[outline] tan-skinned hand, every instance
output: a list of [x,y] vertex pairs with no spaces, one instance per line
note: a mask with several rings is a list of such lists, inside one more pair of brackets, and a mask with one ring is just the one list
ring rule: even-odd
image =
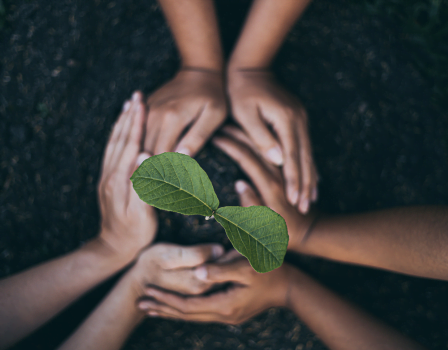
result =
[[148,99],[149,112],[147,118],[147,128],[144,146],[145,150],[152,154],[159,154],[165,152],[178,152],[193,156],[203,147],[206,142],[225,119],[227,110],[222,74],[218,72],[203,70],[184,70],[179,71],[175,77],[151,95]]
[[130,177],[138,165],[150,155],[146,154],[139,154],[142,136],[145,113],[145,106],[142,101],[142,96],[141,92],[135,92],[131,101],[126,101],[120,116],[115,124],[105,151],[102,168],[102,173],[98,188],[98,193],[102,219],[101,226],[100,239],[118,254],[131,261],[141,249],[151,243],[155,236],[158,224],[155,210],[141,200],[133,189]]
[[311,213],[305,216],[300,213],[295,206],[291,205],[287,199],[283,190],[284,186],[283,178],[280,169],[272,165],[256,154],[257,148],[249,137],[241,130],[234,126],[225,126],[222,131],[228,136],[224,137],[214,137],[213,143],[235,161],[246,174],[254,185],[259,194],[257,194],[251,186],[243,181],[236,181],[235,190],[239,193],[242,206],[261,205],[267,206],[282,216],[285,220],[287,225],[289,237],[288,249],[292,249],[297,250],[314,218],[315,214]]
[[285,189],[288,201],[297,207],[304,215],[308,212],[311,202],[317,201],[317,188],[318,176],[313,159],[311,145],[308,130],[308,119],[306,111],[296,98],[277,83],[272,73],[268,71],[230,70],[228,74],[228,91],[233,116],[257,147],[257,151],[265,160],[277,166],[283,166],[282,171],[285,182]]
[[223,291],[214,292],[205,296],[184,296],[154,288],[148,288],[145,294],[153,299],[139,302],[139,307],[152,317],[158,316],[167,318],[201,322],[217,322],[229,324],[239,324],[268,308],[273,307],[287,306],[288,291],[290,284],[290,275],[293,269],[291,266],[285,264],[276,270],[263,274],[255,272],[247,260],[235,251],[231,251],[218,262],[206,264],[196,269],[196,276],[205,283],[218,284],[232,282],[230,286]]

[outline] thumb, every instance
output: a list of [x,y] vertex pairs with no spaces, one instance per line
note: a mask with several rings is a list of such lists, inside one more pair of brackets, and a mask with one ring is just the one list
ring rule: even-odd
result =
[[255,192],[253,188],[246,182],[242,180],[238,180],[235,184],[235,189],[239,196],[241,206],[245,207],[262,205],[262,202],[260,198]]
[[217,263],[207,264],[199,267],[195,269],[195,273],[196,277],[200,280],[215,283],[234,282],[246,284],[248,280],[247,272],[251,269],[248,261],[244,257],[227,263],[221,264]]
[[[129,205],[131,208],[134,207],[138,208],[138,207],[144,205],[142,204],[148,205],[142,201],[134,189],[131,182],[130,189],[130,196]],[[138,155],[134,169],[134,171],[142,164],[144,160],[148,159],[151,155],[147,152],[143,152]]]

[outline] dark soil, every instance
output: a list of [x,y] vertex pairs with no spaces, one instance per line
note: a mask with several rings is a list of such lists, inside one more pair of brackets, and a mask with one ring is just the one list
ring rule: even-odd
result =
[[[6,276],[70,251],[97,234],[99,220],[96,193],[100,162],[110,129],[124,101],[137,88],[149,93],[171,77],[178,67],[178,58],[172,38],[156,2],[152,0],[116,1],[67,0],[53,1],[18,0],[8,2],[6,24],[0,35],[0,276]],[[329,213],[349,213],[403,205],[448,204],[448,110],[431,102],[431,82],[421,76],[412,64],[411,57],[417,52],[403,38],[402,30],[385,18],[368,16],[362,7],[347,1],[319,0],[313,3],[286,41],[275,64],[279,79],[302,100],[308,111],[315,156],[321,178],[319,208]],[[446,349],[448,345],[448,283],[416,278],[302,257],[291,257],[295,262],[337,292],[432,349]],[[126,349],[326,349],[305,325],[287,310],[273,309],[240,326],[200,325],[154,319],[145,321],[129,340]],[[88,313],[112,285],[112,280],[91,293],[35,334],[18,345],[14,349],[50,349],[64,339]],[[159,239],[188,244],[211,241],[226,242],[225,234],[216,222],[161,212]],[[238,204],[232,183],[243,175],[229,159],[210,145],[196,157],[211,178],[222,205]],[[233,44],[250,3],[240,0],[218,0],[217,4],[226,52]]]

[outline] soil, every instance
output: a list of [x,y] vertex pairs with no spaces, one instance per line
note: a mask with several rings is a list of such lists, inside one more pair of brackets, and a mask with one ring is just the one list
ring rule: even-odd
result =
[[[176,73],[179,61],[172,37],[155,0],[114,1],[90,0],[17,0],[7,4],[7,25],[0,35],[0,278],[73,250],[97,234],[99,218],[96,190],[101,159],[108,135],[124,100],[137,88],[149,94]],[[308,110],[315,157],[321,177],[318,208],[328,213],[349,213],[403,205],[448,204],[448,119],[446,106],[435,104],[431,97],[431,81],[419,75],[410,58],[417,53],[405,40],[403,31],[385,18],[368,15],[362,7],[349,1],[320,0],[313,3],[288,37],[273,66],[279,80],[301,99]],[[306,257],[287,257],[337,292],[384,321],[432,349],[446,349],[448,345],[448,283],[417,278]],[[272,309],[241,326],[203,325],[154,319],[147,319],[128,340],[125,349],[326,349],[317,337],[288,310]],[[71,333],[113,284],[111,280],[90,293],[40,330],[19,344],[13,349],[52,349]],[[160,228],[158,240],[189,244],[212,241],[229,243],[217,222],[163,212],[159,214]],[[210,144],[196,158],[211,178],[222,205],[237,205],[237,198],[232,186],[235,180],[244,177],[236,165]],[[217,0],[217,7],[225,50],[229,52],[238,34],[250,3],[242,0]]]

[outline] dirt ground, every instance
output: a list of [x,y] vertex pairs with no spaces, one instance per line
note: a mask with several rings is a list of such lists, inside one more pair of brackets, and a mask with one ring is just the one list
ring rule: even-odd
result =
[[[70,251],[97,234],[99,219],[96,192],[101,157],[111,127],[124,101],[137,88],[149,94],[173,75],[178,67],[178,56],[169,30],[155,0],[112,1],[70,0],[51,1],[17,0],[8,6],[7,24],[0,36],[0,278]],[[402,31],[386,18],[371,16],[352,1],[319,0],[314,2],[287,39],[274,65],[280,81],[301,98],[309,113],[310,127],[315,156],[321,178],[318,208],[329,213],[350,213],[403,205],[448,204],[448,116],[445,108],[431,99],[431,82],[419,74],[411,59],[417,53],[404,39]],[[288,258],[340,294],[432,349],[448,349],[448,283],[416,278],[296,256]],[[153,319],[145,321],[129,339],[125,349],[264,349],[281,350],[326,349],[317,337],[289,311],[272,309],[240,326],[202,325]],[[42,329],[19,344],[13,349],[51,349],[68,336],[114,283],[110,281],[86,296]],[[158,240],[190,244],[210,241],[229,243],[217,222],[168,213],[159,213],[160,229]],[[238,204],[232,183],[244,175],[225,155],[209,145],[196,158],[210,176],[222,206]],[[216,0],[226,53],[231,49],[250,3],[246,0]]]

